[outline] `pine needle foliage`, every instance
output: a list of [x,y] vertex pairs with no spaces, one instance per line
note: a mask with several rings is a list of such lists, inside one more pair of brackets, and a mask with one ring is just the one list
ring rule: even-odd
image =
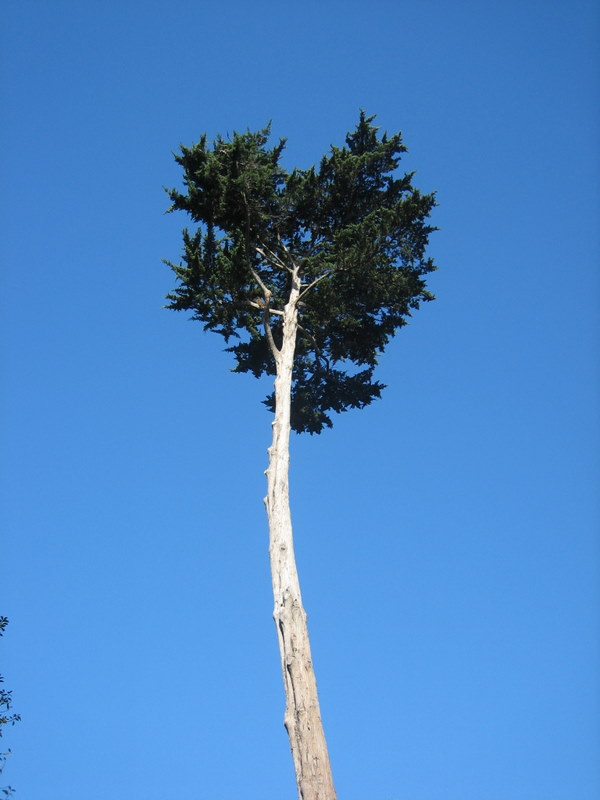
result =
[[[292,391],[292,428],[298,432],[318,433],[332,425],[330,413],[364,407],[379,397],[384,386],[373,377],[378,357],[389,341],[421,302],[433,300],[424,279],[436,267],[425,251],[432,228],[427,222],[435,203],[435,194],[421,194],[413,185],[413,173],[398,175],[398,166],[405,147],[400,133],[389,137],[373,124],[373,119],[362,112],[355,130],[347,134],[344,147],[332,147],[317,166],[287,172],[280,163],[286,140],[270,145],[270,127],[208,142],[205,134],[191,147],[182,146],[174,159],[183,169],[184,191],[169,189],[170,211],[185,210],[195,225],[194,232],[184,228],[182,261],[178,264],[166,261],[176,275],[177,287],[167,297],[169,309],[188,311],[209,330],[223,335],[236,361],[235,372],[275,375],[276,366],[269,338],[278,346],[282,336],[281,316],[290,294],[293,264],[300,267],[301,289]],[[273,411],[274,394],[263,401]]]

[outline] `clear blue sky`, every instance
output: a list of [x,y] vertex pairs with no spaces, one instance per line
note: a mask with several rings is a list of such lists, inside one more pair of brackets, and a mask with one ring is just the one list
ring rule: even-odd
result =
[[11,619],[0,645],[1,671],[24,719],[2,739],[15,752],[0,782],[13,784],[19,800],[276,800],[296,797],[292,766],[282,722],[284,701],[273,619],[263,498],[270,419],[261,402],[267,386],[232,373],[221,340],[161,306],[173,280],[160,258],[178,259],[184,216],[166,215],[163,188],[180,182],[172,151],[199,138],[273,123],[274,136],[288,136],[285,165],[308,167],[355,125],[361,106],[391,133],[401,129],[410,151],[403,163],[421,190],[439,192],[431,252],[440,267],[429,283],[438,299],[418,312],[388,349],[378,377],[388,385],[381,402],[338,418],[331,433],[293,440],[292,496],[297,552],[329,745],[340,800],[595,800],[600,796],[599,751],[599,278],[599,19],[594,0],[300,2],[8,0],[2,10],[2,406],[3,519],[1,612]]

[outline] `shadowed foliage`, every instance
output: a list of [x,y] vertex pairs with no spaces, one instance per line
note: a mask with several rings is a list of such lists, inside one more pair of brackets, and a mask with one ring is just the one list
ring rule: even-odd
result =
[[[12,704],[12,692],[0,687],[0,737],[2,737],[4,726],[9,724],[13,725],[21,719],[20,715],[16,713],[9,714]],[[8,757],[11,753],[10,748],[8,750],[0,754],[0,775],[2,772],[5,764]],[[0,616],[0,636],[2,636],[9,620],[5,616]],[[14,789],[10,786],[0,788],[0,792],[4,797],[8,797],[14,793]],[[0,675],[0,684],[3,684],[3,677]]]

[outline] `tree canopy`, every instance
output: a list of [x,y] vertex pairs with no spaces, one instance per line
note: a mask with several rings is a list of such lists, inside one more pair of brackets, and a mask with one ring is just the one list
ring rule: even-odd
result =
[[[290,294],[293,264],[299,269],[301,291],[298,306],[298,326],[292,386],[292,428],[299,432],[319,433],[332,425],[330,413],[368,405],[385,387],[373,377],[379,353],[420,303],[434,298],[426,287],[425,276],[436,268],[426,252],[429,234],[436,229],[427,223],[435,201],[434,194],[421,194],[412,184],[414,173],[396,175],[401,156],[406,150],[400,134],[383,135],[363,111],[355,130],[347,134],[343,148],[332,146],[317,166],[287,172],[280,163],[286,140],[270,145],[270,126],[256,132],[236,133],[225,139],[219,136],[210,145],[205,134],[191,147],[182,146],[175,158],[183,169],[185,191],[167,190],[172,203],[169,210],[186,210],[196,227],[194,231],[184,229],[182,263],[166,262],[176,274],[177,288],[167,296],[169,309],[187,310],[208,329],[223,335],[236,361],[235,371],[276,375],[272,344],[277,348],[282,336],[281,314]],[[273,410],[274,394],[263,401]]]

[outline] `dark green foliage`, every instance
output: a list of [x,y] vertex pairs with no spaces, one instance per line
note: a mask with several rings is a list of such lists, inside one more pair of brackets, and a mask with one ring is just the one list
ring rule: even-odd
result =
[[[275,375],[275,362],[264,333],[264,287],[271,293],[268,317],[276,345],[281,341],[281,312],[289,298],[292,264],[299,265],[303,291],[299,306],[299,325],[292,392],[292,428],[316,434],[331,423],[329,412],[368,405],[384,388],[373,377],[378,355],[420,302],[433,299],[425,284],[425,275],[436,268],[425,253],[429,235],[435,229],[426,223],[435,202],[434,194],[422,195],[412,185],[412,174],[394,177],[404,147],[400,134],[380,137],[371,119],[361,112],[359,123],[342,148],[333,147],[316,168],[286,172],[279,163],[285,141],[269,149],[269,128],[207,143],[205,135],[191,148],[182,147],[176,159],[184,171],[185,193],[170,189],[171,210],[184,209],[198,226],[194,233],[184,230],[183,264],[168,263],[179,281],[176,290],[167,296],[169,309],[188,310],[208,329],[238,340],[228,348],[236,358],[235,371]],[[273,395],[264,401],[273,409]]]
[[[9,724],[13,725],[20,720],[20,715],[15,713],[8,715],[12,705],[12,691],[7,691],[0,687],[0,707],[3,711],[0,711],[0,738],[3,734],[3,729],[5,725]],[[11,752],[10,748],[8,750],[0,754],[0,775],[2,772],[6,761]],[[9,620],[5,616],[0,616],[0,636],[2,636]],[[6,797],[10,796],[15,791],[11,786],[0,788],[0,793]],[[3,683],[3,679],[0,675],[0,683]]]

